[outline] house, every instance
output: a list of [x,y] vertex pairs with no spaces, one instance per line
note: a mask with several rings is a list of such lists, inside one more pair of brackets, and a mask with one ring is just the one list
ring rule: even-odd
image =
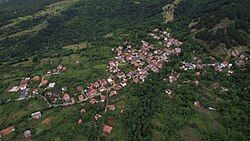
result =
[[117,94],[117,91],[113,90],[111,90],[109,96],[111,97]]
[[104,125],[103,128],[103,132],[107,134],[110,134],[113,128],[113,127],[108,125]]
[[99,114],[96,114],[94,117],[95,120],[97,120],[103,116]]
[[108,105],[109,110],[114,111],[116,107],[114,106],[116,105]]
[[41,112],[39,111],[37,112],[31,114],[31,115],[33,119],[39,119],[41,116]]
[[123,81],[119,83],[122,87],[125,87],[126,85],[126,83],[127,82]]
[[32,93],[38,95],[38,88],[34,88]]
[[82,86],[78,86],[77,89],[78,92],[82,93],[83,91],[83,87]]
[[20,82],[20,85],[26,85],[28,82],[28,80],[24,79],[23,78]]
[[57,70],[61,70],[63,66],[62,65],[58,65],[57,68]]
[[20,90],[26,90],[27,88],[27,84],[22,84],[24,85],[20,85]]
[[20,93],[18,100],[22,100],[25,99],[28,94],[28,90],[22,90]]
[[173,76],[169,76],[169,82],[172,83],[176,81],[177,81],[177,77]]
[[15,86],[13,87],[9,90],[7,91],[13,93],[18,91],[20,88],[19,86]]
[[223,61],[221,64],[222,67],[224,67],[228,66],[229,62],[227,61]]
[[64,92],[65,91],[67,91],[67,87],[65,86],[64,86],[60,89]]
[[69,94],[65,93],[63,96],[63,100],[67,102],[70,101],[70,97]]
[[196,75],[198,77],[202,74],[200,72],[196,72],[195,76]]
[[39,81],[40,80],[40,76],[35,76],[31,79],[34,81]]
[[111,78],[108,78],[107,80],[109,84],[113,84],[114,82],[115,81]]
[[83,122],[82,118],[81,120],[80,118],[77,123],[79,125],[81,125]]
[[221,67],[222,66],[216,65],[215,64],[214,69],[215,71],[222,72],[223,71]]
[[95,89],[90,89],[87,94],[89,97],[93,97],[93,96],[98,94],[98,91]]
[[166,89],[165,92],[166,94],[171,95],[172,94],[172,90],[168,89]]
[[199,85],[200,82],[197,80],[195,80],[195,85]]
[[86,113],[86,109],[82,108],[80,112],[82,115],[82,113]]
[[247,63],[243,60],[236,60],[235,63],[238,67],[241,67],[245,65]]
[[47,72],[47,75],[51,75],[52,73],[51,69],[50,71],[49,69]]
[[83,95],[79,95],[78,97],[79,101],[84,101],[85,97]]
[[136,84],[137,83],[139,82],[139,79],[136,77],[134,77],[133,80]]
[[47,85],[48,84],[48,80],[43,79],[40,84],[42,86]]
[[67,67],[63,66],[61,70],[63,72],[67,71]]
[[100,92],[103,92],[107,90],[108,89],[104,86],[102,86],[99,88]]
[[101,99],[100,102],[104,102],[106,98],[106,96],[105,95],[101,95]]
[[24,138],[30,138],[32,135],[30,130],[26,130],[23,134]]
[[94,87],[96,87],[96,88],[100,86],[99,82],[97,81],[95,82],[94,83]]
[[48,87],[50,88],[54,88],[56,83],[54,82],[50,83],[49,83]]
[[103,85],[103,86],[108,84],[107,80],[106,79],[102,79],[101,81],[100,79],[100,84]]
[[0,131],[0,138],[9,134],[13,132],[14,130],[15,132],[15,127],[14,126],[10,126]]
[[215,112],[216,109],[212,107],[208,107],[209,110],[214,110]]
[[98,103],[98,101],[94,98],[93,98],[89,100],[89,103],[93,105],[96,103]]
[[194,104],[197,108],[202,108],[202,103],[198,101],[195,101]]
[[125,78],[126,77],[125,73],[120,71],[120,72],[117,73],[117,77],[121,79],[121,78]]

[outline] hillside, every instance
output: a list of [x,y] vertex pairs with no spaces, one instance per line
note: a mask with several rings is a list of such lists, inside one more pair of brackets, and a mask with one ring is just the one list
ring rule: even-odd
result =
[[1,0],[0,6],[0,140],[6,141],[13,140],[27,140],[31,139],[35,141],[53,140],[60,141],[93,141],[97,140],[118,141],[149,141],[177,140],[190,141],[216,140],[245,141],[250,140],[249,131],[249,85],[250,81],[249,50],[250,33],[249,14],[250,8],[247,0],[125,0],[45,0],[41,1],[33,0]]

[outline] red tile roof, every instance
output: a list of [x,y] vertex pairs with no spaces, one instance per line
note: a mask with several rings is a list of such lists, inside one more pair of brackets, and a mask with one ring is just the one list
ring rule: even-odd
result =
[[34,81],[39,81],[40,79],[40,77],[39,76],[35,76],[31,79]]
[[70,100],[70,98],[69,94],[65,93],[63,96],[64,101],[66,101]]
[[83,101],[85,97],[83,95],[79,95],[78,97],[79,101]]
[[2,130],[1,132],[0,130],[0,138],[2,136],[6,136],[7,135],[14,131],[15,131],[15,127],[13,126],[11,126],[7,128]]
[[91,99],[90,99],[89,103],[93,105],[93,104],[97,103],[97,100],[93,98]]
[[48,81],[49,80],[42,80],[41,83],[41,85],[47,85]]
[[112,126],[104,125],[103,130],[104,133],[109,134],[110,134],[113,128]]
[[88,92],[88,96],[90,96],[90,97],[99,93],[98,92],[96,89],[92,89]]

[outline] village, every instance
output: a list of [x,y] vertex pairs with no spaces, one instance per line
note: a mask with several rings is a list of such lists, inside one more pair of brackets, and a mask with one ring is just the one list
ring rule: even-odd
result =
[[[62,106],[68,106],[76,104],[82,104],[87,103],[94,105],[101,102],[105,107],[104,112],[118,110],[115,104],[109,101],[119,95],[119,90],[127,86],[128,83],[143,83],[150,72],[158,73],[163,67],[167,63],[171,61],[171,56],[178,56],[182,51],[181,46],[183,43],[172,37],[169,32],[155,29],[150,33],[148,35],[158,41],[166,47],[162,48],[158,48],[144,40],[141,40],[141,45],[140,49],[136,49],[127,41],[122,45],[116,48],[111,48],[115,55],[114,59],[109,61],[107,65],[107,70],[109,74],[109,78],[101,78],[91,83],[87,84],[87,88],[80,85],[76,87],[76,93],[74,94],[68,93],[69,86],[63,86],[60,90],[54,91],[57,82],[50,82],[48,78],[54,75],[59,75],[67,72],[67,66],[60,65],[51,70],[48,70],[44,76],[35,76],[22,78],[18,86],[11,86],[7,91],[10,93],[15,93],[20,95],[15,101],[20,102],[24,100],[35,98],[43,99],[47,106],[51,108]],[[181,65],[180,69],[185,71],[192,70],[198,70],[195,74],[198,78],[201,74],[201,70],[205,67],[213,67],[215,71],[220,72],[226,71],[228,76],[232,76],[233,72],[232,68],[233,64],[225,60],[221,62],[208,64],[202,63],[202,61],[195,58],[193,62],[189,62],[183,61]],[[181,74],[173,70],[167,78],[164,79],[165,82],[170,84],[176,82]],[[13,125],[0,131],[0,138],[11,133],[11,132],[15,131],[15,126]],[[108,123],[103,123],[103,132],[108,135],[114,130],[114,127]],[[42,118],[42,111],[35,111],[30,115],[33,120]],[[249,59],[243,55],[234,63],[238,66],[242,65]],[[32,135],[32,131],[29,129],[23,132],[23,138],[30,138]],[[92,120],[96,121],[103,117],[103,113],[96,113]],[[165,92],[171,99],[174,92],[170,89],[166,89]],[[194,101],[194,105],[199,108],[203,106],[200,101]],[[83,119],[78,119],[77,124],[79,125],[84,124]],[[83,114],[87,112],[83,107],[78,111]],[[194,83],[195,85],[199,85],[199,80],[197,79]],[[128,66],[129,70],[121,69]],[[125,109],[119,109],[121,114]],[[36,86],[32,87],[29,87],[31,83]],[[209,107],[210,110],[216,110],[215,108]],[[187,84],[191,82],[183,82]]]

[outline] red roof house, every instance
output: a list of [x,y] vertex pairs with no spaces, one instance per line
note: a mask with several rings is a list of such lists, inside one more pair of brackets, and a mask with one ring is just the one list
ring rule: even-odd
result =
[[63,100],[65,101],[69,101],[70,99],[70,98],[69,94],[65,93],[63,96]]
[[113,128],[113,127],[108,125],[104,125],[103,130],[104,133],[109,134],[110,134]]
[[13,132],[14,130],[15,132],[15,127],[13,126],[9,126],[11,127],[8,127],[0,131],[0,138],[9,134]]
[[89,97],[93,97],[94,95],[98,94],[98,91],[95,89],[90,89],[87,94]]

